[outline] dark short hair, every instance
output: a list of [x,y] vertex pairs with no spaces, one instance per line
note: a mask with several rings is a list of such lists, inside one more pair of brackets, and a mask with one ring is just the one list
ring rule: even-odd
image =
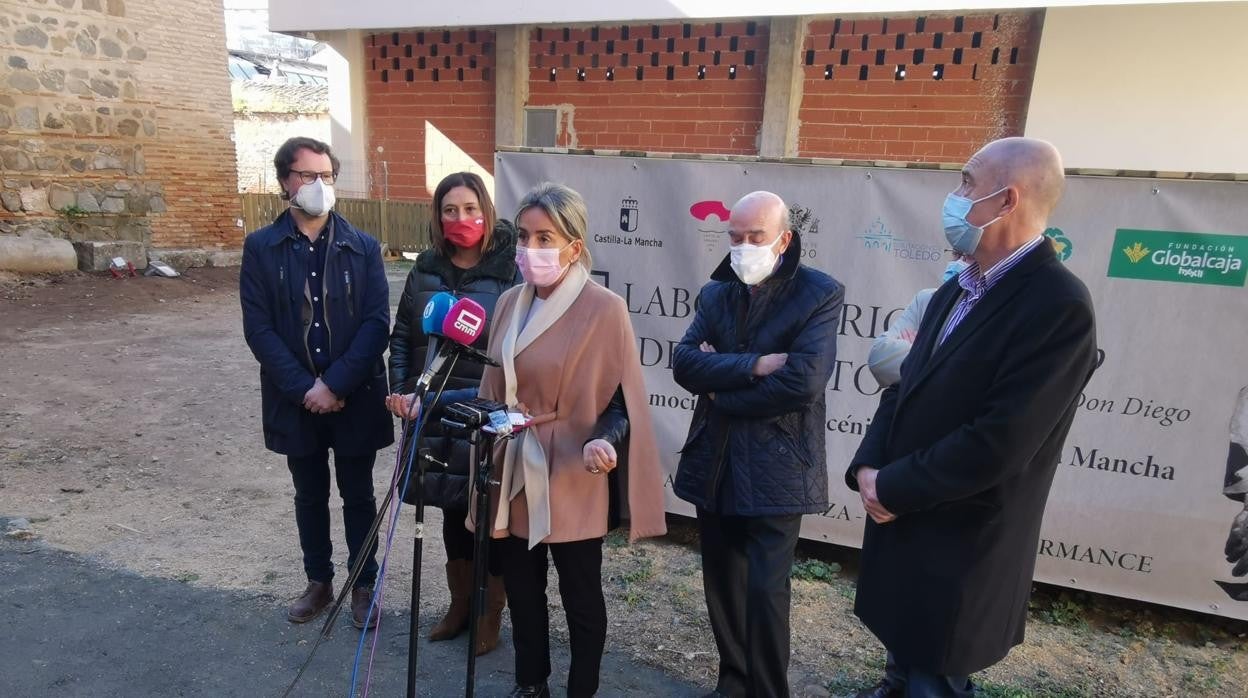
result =
[[445,238],[441,224],[441,210],[444,197],[455,187],[466,187],[477,196],[484,222],[484,235],[482,241],[482,252],[488,251],[492,244],[492,230],[497,218],[496,210],[484,182],[480,176],[471,172],[458,172],[446,176],[438,183],[433,196],[433,215],[430,222],[431,244],[449,258],[453,253],[452,245]]
[[277,151],[274,157],[274,163],[279,183],[284,181],[291,174],[291,168],[301,149],[308,149],[315,153],[329,156],[333,173],[336,177],[340,168],[340,162],[333,153],[329,144],[310,137],[292,137],[283,143]]

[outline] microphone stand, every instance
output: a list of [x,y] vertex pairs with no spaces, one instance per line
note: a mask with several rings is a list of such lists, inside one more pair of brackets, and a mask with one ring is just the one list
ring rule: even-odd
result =
[[[411,448],[417,457],[408,459],[409,468],[415,468],[415,472],[408,475],[408,488],[415,486],[414,503],[415,528],[414,535],[411,591],[410,596],[406,698],[415,698],[418,654],[418,628],[422,573],[424,529],[424,483],[426,471],[425,460],[417,449],[423,434],[416,434]],[[433,402],[423,408],[424,412],[422,430],[427,427],[428,419],[446,387],[444,382],[437,393]],[[449,379],[460,356],[456,353],[452,358],[446,374]],[[422,396],[427,388],[421,391]]]
[[475,549],[473,569],[473,593],[471,598],[469,620],[469,646],[466,673],[465,698],[473,698],[475,689],[475,670],[479,629],[479,620],[483,612],[487,596],[487,574],[490,533],[489,508],[492,462],[496,438],[488,433],[482,438],[483,431],[475,428],[469,436],[470,452],[470,462],[476,462],[476,502],[474,541]]

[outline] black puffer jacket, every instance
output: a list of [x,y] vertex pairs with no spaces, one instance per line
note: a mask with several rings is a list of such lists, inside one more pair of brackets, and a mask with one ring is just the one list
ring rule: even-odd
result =
[[[751,291],[737,278],[726,258],[699,295],[695,317],[683,340],[674,350],[674,379],[698,398],[687,441],[682,451],[674,486],[675,495],[701,508],[727,515],[760,516],[821,513],[828,505],[828,484],[825,457],[825,388],[836,366],[836,340],[844,287],[828,275],[800,264],[801,240],[796,233],[776,274]],[[761,354],[788,353],[787,364],[773,374],[755,381],[750,371]],[[718,353],[705,353],[699,347],[708,342]]]
[[[501,219],[494,226],[490,248],[474,268],[457,270],[448,257],[434,249],[421,253],[408,276],[398,309],[390,341],[389,377],[392,392],[409,392],[423,369],[428,342],[421,325],[423,309],[433,295],[443,291],[470,298],[481,304],[491,322],[498,297],[511,286],[523,282],[515,264],[515,230],[510,222]],[[456,510],[466,510],[468,506],[468,454],[466,441],[442,437],[438,422],[431,419],[420,448],[429,448],[432,456],[448,464],[450,468],[444,472],[429,471],[426,476],[425,504]],[[452,399],[473,398],[481,377],[482,365],[460,360],[451,375],[434,381],[429,390],[429,397],[437,393],[444,379],[446,392],[440,404],[446,404]],[[473,346],[484,350],[488,344],[488,326]]]

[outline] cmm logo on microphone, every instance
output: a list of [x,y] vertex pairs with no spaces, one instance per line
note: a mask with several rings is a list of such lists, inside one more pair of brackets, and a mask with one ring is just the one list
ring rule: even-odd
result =
[[484,321],[483,316],[475,314],[466,309],[462,309],[456,317],[454,321],[454,327],[459,330],[475,338],[480,335]]

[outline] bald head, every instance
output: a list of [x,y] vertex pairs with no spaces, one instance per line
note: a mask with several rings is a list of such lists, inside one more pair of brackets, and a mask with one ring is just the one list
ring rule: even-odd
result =
[[990,142],[968,161],[968,168],[977,164],[981,170],[979,179],[991,180],[993,190],[1011,186],[1019,192],[1018,213],[1035,225],[1044,224],[1060,200],[1064,186],[1064,171],[1060,154],[1051,143],[1033,138],[1013,137]]
[[746,243],[753,245],[767,245],[775,243],[776,253],[783,253],[788,246],[792,235],[789,231],[788,209],[783,200],[775,193],[764,191],[755,191],[744,196],[735,203],[730,212],[729,225],[730,242],[734,246]]
[[740,217],[744,219],[765,219],[768,223],[768,229],[774,228],[779,231],[784,231],[788,229],[788,211],[786,205],[779,195],[766,191],[755,191],[744,196],[736,202],[732,208],[731,213],[732,217]]

